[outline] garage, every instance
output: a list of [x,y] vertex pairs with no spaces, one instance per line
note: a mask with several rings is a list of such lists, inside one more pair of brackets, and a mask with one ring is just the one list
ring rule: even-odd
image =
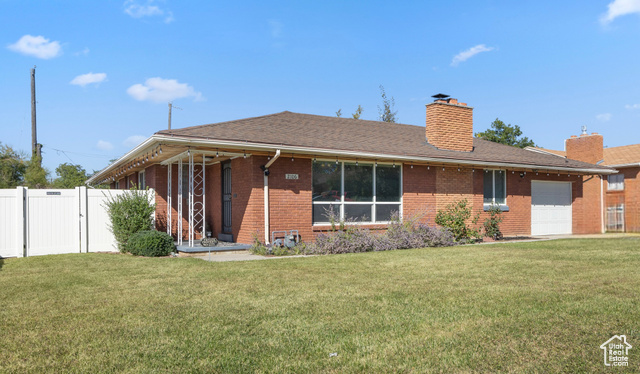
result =
[[532,226],[531,231],[532,235],[547,235],[568,234],[572,234],[572,207],[571,182],[532,181],[532,186],[531,197],[532,205],[531,209],[532,215]]

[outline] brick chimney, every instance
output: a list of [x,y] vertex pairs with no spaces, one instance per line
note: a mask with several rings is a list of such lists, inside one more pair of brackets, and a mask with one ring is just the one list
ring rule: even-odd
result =
[[604,159],[603,152],[603,136],[597,133],[588,134],[584,133],[579,136],[573,135],[568,139],[566,139],[565,144],[566,158],[595,164]]
[[426,138],[428,143],[440,149],[470,152],[473,150],[473,108],[464,103],[459,103],[457,99],[449,98],[448,99],[438,98],[433,102],[426,105]]

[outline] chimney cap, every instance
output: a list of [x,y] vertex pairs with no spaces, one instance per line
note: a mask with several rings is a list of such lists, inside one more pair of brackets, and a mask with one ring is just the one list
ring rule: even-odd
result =
[[443,93],[438,93],[438,94],[431,96],[436,100],[442,100],[447,98],[451,96],[450,95],[442,94]]

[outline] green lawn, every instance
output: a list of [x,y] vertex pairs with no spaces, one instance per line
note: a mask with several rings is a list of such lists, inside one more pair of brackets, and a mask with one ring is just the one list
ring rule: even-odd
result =
[[211,263],[196,259],[166,258],[152,259],[110,254],[75,254],[4,260],[0,272],[0,372],[446,372],[605,372],[600,344],[616,334],[626,334],[630,345],[630,368],[607,368],[606,372],[640,372],[640,237],[615,239],[565,240],[514,244],[484,245],[229,263]]

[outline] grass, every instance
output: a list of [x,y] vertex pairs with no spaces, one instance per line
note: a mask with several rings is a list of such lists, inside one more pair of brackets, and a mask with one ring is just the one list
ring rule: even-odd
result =
[[111,254],[75,254],[4,260],[0,272],[0,372],[573,372],[604,372],[601,344],[615,334],[626,334],[630,345],[630,367],[612,372],[640,372],[640,238],[617,238],[456,247],[228,263],[209,263],[198,259],[144,258]]

